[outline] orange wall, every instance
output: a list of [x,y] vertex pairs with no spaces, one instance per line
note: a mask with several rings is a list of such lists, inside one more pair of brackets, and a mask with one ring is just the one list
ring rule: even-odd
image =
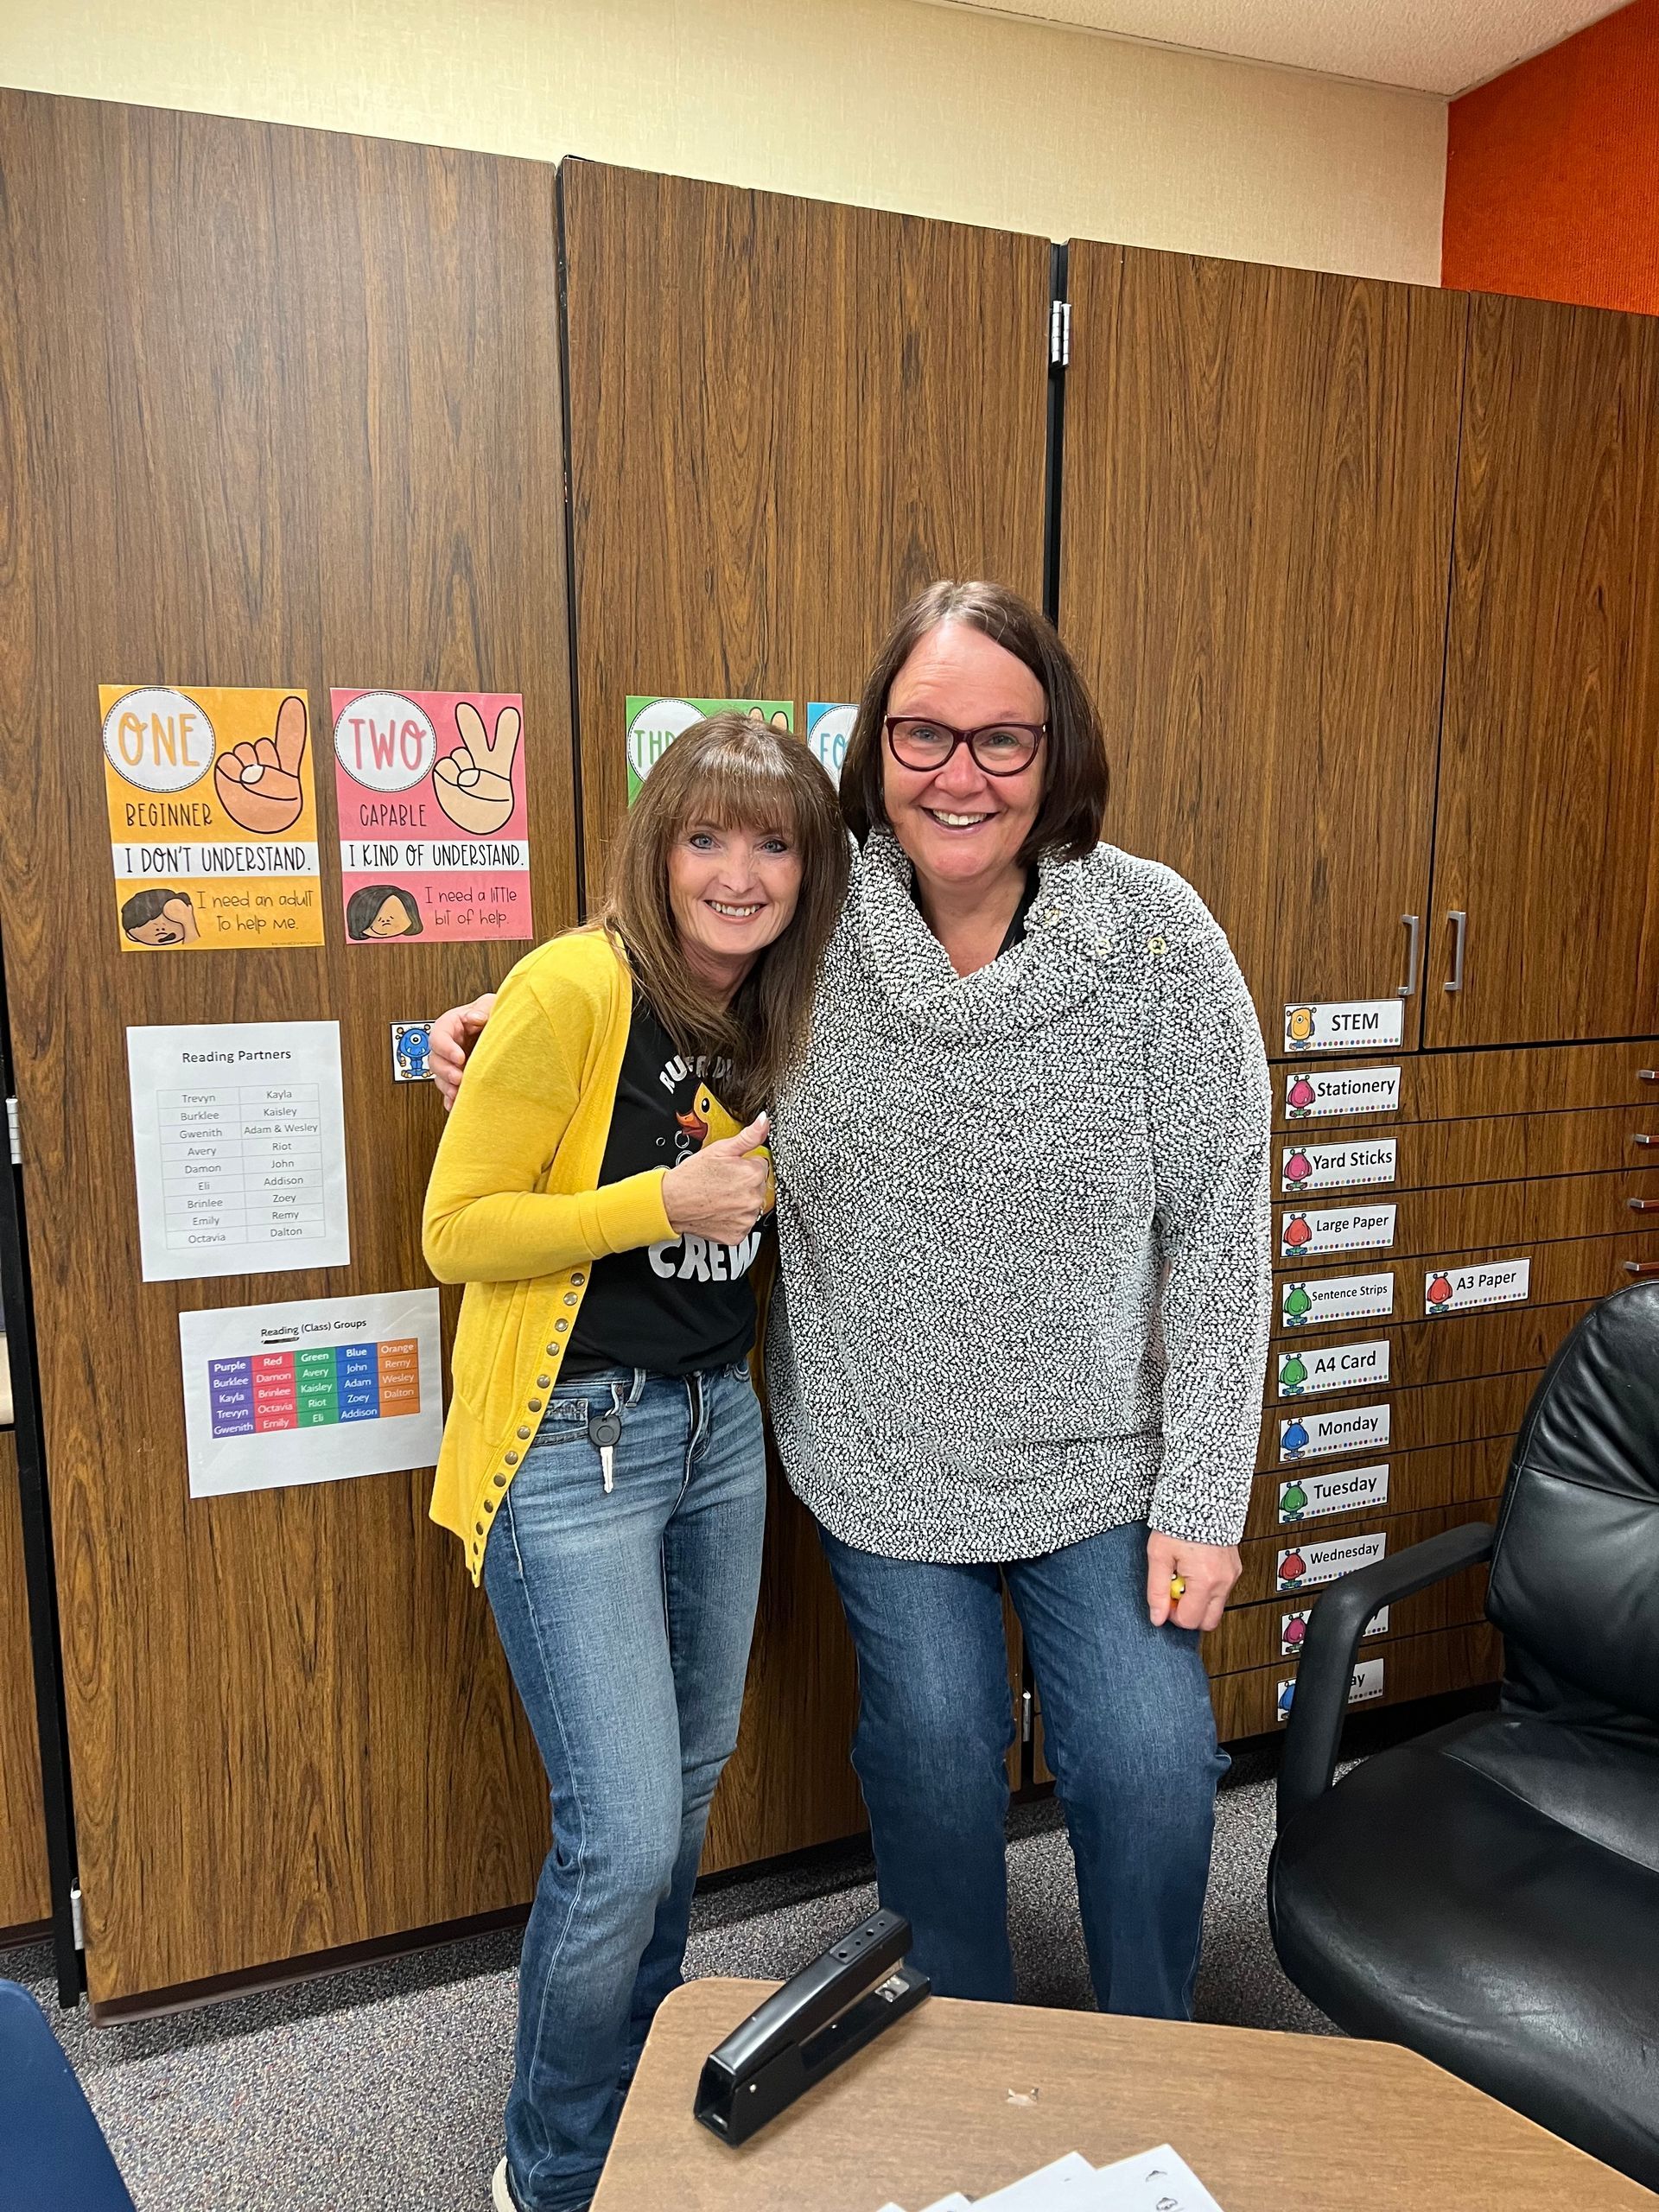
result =
[[1453,102],[1450,107],[1442,266],[1443,284],[1659,314],[1659,0],[1633,0],[1633,3]]

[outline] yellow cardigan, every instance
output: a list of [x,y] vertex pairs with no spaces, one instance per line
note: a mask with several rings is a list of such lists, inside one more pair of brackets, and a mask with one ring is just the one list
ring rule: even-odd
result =
[[[632,975],[619,948],[603,931],[591,928],[553,939],[518,963],[504,983],[446,1126],[429,1183],[423,1224],[424,1256],[438,1281],[467,1284],[452,1356],[452,1394],[430,1506],[431,1517],[462,1540],[474,1582],[479,1581],[489,1525],[531,1442],[558,1372],[595,1258],[675,1237],[664,1205],[662,1169],[598,1186],[633,1004]],[[705,1088],[696,1102],[712,1139],[734,1134],[739,1126]]]

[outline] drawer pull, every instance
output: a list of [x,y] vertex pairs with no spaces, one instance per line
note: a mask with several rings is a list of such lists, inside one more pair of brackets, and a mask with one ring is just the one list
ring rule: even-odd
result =
[[1624,1271],[1629,1275],[1638,1280],[1659,1278],[1659,1262],[1646,1262],[1627,1261],[1623,1263]]
[[1659,1212],[1659,1201],[1638,1198],[1631,1198],[1626,1201],[1629,1210],[1639,1213]]
[[1638,1069],[1637,1072],[1637,1080],[1641,1083],[1650,1084],[1659,1084],[1659,1070],[1652,1069]]
[[1659,1147],[1659,1136],[1645,1134],[1633,1134],[1630,1141],[1632,1146],[1638,1148],[1653,1148]]

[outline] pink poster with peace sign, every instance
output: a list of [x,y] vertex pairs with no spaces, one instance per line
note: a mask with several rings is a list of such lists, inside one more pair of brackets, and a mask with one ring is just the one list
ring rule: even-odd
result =
[[517,694],[334,690],[331,693],[340,842],[347,939],[357,944],[425,938],[448,942],[524,940],[533,937],[522,739],[522,697]]

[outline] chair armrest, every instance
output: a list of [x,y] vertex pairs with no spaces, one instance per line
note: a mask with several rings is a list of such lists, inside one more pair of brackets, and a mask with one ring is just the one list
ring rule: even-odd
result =
[[1367,1621],[1383,1605],[1397,1602],[1491,1556],[1496,1535],[1494,1523],[1471,1522],[1443,1531],[1391,1557],[1349,1573],[1324,1591],[1313,1608],[1298,1668],[1277,1790],[1277,1826],[1281,1831],[1290,1818],[1327,1790],[1333,1778],[1357,1644]]

